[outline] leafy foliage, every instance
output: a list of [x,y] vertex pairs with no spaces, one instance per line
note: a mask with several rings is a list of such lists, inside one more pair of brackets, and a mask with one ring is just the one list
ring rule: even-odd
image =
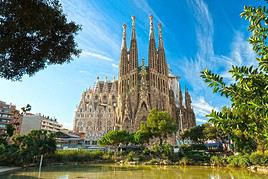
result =
[[208,70],[201,72],[201,76],[208,85],[213,88],[213,92],[217,92],[224,96],[228,97],[232,103],[230,107],[223,107],[220,112],[213,111],[208,116],[213,124],[229,135],[238,147],[239,151],[244,152],[250,152],[255,150],[256,144],[263,152],[267,146],[268,132],[268,73],[267,75],[268,67],[268,53],[267,41],[268,29],[267,25],[268,21],[268,12],[265,6],[260,7],[245,6],[241,16],[248,20],[250,24],[249,29],[252,33],[249,39],[249,43],[252,44],[254,50],[258,56],[257,60],[260,64],[256,67],[252,66],[234,66],[229,70],[234,80],[232,84],[227,84],[222,77],[217,74],[215,74]]
[[210,123],[204,123],[204,124],[193,127],[184,131],[180,134],[180,137],[184,140],[188,139],[195,143],[203,144],[205,140],[215,140],[221,142],[226,142],[227,136],[225,132],[219,128],[218,128]]
[[145,126],[146,130],[147,130],[151,133],[152,137],[156,137],[159,138],[160,144],[161,146],[162,144],[163,139],[165,139],[170,135],[177,131],[177,125],[175,120],[173,119],[172,118],[169,113],[162,111],[157,111],[156,109],[152,109],[154,110],[151,110],[148,116],[147,121]]
[[121,143],[125,144],[129,142],[131,139],[130,140],[130,135],[127,131],[123,130],[112,130],[110,131],[101,138],[98,142],[99,145],[111,145],[116,146],[120,144]]
[[253,33],[252,34],[249,38],[249,43],[253,45],[253,50],[257,53],[259,57],[256,59],[258,60],[260,65],[260,69],[264,69],[267,73],[268,69],[268,46],[267,42],[268,26],[268,9],[264,6],[255,7],[249,6],[244,6],[244,11],[240,15],[250,22],[250,24],[248,30]]
[[177,129],[177,125],[176,123],[167,112],[159,111],[158,111],[154,109],[149,113],[146,123],[141,123],[139,129],[134,133],[128,133],[127,131],[123,130],[116,130],[110,131],[101,138],[98,142],[99,145],[113,145],[115,146],[121,143],[124,144],[132,143],[139,144],[149,143],[150,142],[148,141],[154,137],[158,137],[160,140],[160,145],[162,145],[163,139],[166,139],[168,135],[173,134]]
[[48,159],[48,162],[86,162],[100,160],[106,160],[111,158],[112,157],[107,154],[106,155],[103,151],[99,151],[79,150],[59,150],[54,153],[48,156],[46,162]]
[[149,143],[149,140],[152,136],[149,130],[147,128],[146,130],[145,124],[140,124],[144,126],[145,127],[140,127],[140,129],[139,130],[135,132],[134,137],[134,139],[135,143],[140,144]]
[[6,128],[8,136],[9,137],[13,136],[15,129],[11,124],[7,124],[9,125],[6,125]]
[[31,76],[48,65],[57,64],[62,64],[71,60],[73,55],[77,56],[80,52],[76,47],[77,46],[74,40],[74,36],[81,28],[73,22],[68,22],[62,10],[59,0],[5,0],[0,2],[0,77],[1,77],[11,80],[20,80],[23,75],[27,74]]
[[205,137],[203,132],[204,130],[204,126],[200,125],[193,127],[184,131],[181,135],[182,140],[189,139],[194,142],[197,143],[203,143],[206,138]]
[[11,139],[13,140],[11,144],[6,143],[0,146],[0,163],[7,164],[27,164],[33,162],[35,162],[40,156],[41,155],[47,156],[52,153],[56,150],[56,142],[53,135],[47,131],[41,130],[36,130],[34,131],[30,131],[32,132],[27,135],[19,136],[15,136],[15,137]]

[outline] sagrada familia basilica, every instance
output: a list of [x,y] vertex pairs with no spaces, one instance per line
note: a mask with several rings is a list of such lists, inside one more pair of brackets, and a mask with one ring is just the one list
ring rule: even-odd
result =
[[119,72],[118,80],[114,79],[110,82],[107,78],[101,82],[98,76],[94,86],[83,93],[79,104],[75,112],[74,125],[74,131],[78,133],[84,133],[87,140],[95,142],[106,133],[111,130],[118,129],[123,129],[132,132],[138,129],[140,123],[146,121],[147,116],[151,109],[156,109],[168,112],[178,124],[179,130],[183,130],[192,127],[196,125],[195,115],[191,103],[191,98],[189,93],[186,88],[183,100],[182,91],[179,82],[179,78],[171,74],[168,68],[167,63],[162,35],[162,28],[160,22],[158,25],[158,48],[156,45],[156,41],[154,33],[153,17],[150,15],[150,23],[148,61],[148,65],[144,64],[144,58],[141,65],[138,64],[138,51],[135,27],[135,17],[132,15],[132,28],[130,46],[128,50],[126,37],[127,25],[123,24],[123,33],[120,57]]

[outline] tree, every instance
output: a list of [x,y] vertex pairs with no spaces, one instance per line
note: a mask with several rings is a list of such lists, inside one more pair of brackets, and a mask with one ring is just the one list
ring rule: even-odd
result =
[[47,131],[43,130],[33,130],[32,132],[27,135],[20,136],[16,136],[12,138],[12,143],[6,143],[8,142],[2,143],[0,145],[0,164],[4,165],[11,164],[17,164],[15,165],[25,164],[29,163],[34,162],[42,155],[46,156],[50,154],[55,152],[56,148],[56,142],[53,134]]
[[143,130],[139,130],[135,132],[134,135],[134,139],[135,143],[140,144],[149,143],[149,139],[151,138],[151,135],[149,131]]
[[103,136],[98,142],[99,145],[109,145],[116,146],[120,144],[120,143],[124,143],[123,144],[129,143],[130,139],[130,135],[127,131],[123,130],[112,130],[110,131]]
[[268,139],[268,112],[267,108],[268,104],[268,50],[267,42],[268,28],[268,11],[265,6],[254,7],[245,5],[244,10],[240,15],[249,21],[249,31],[253,33],[249,38],[249,43],[253,45],[253,50],[258,54],[257,60],[259,63],[257,67],[251,66],[233,66],[229,71],[234,79],[234,83],[226,82],[220,75],[212,73],[210,70],[206,70],[201,73],[201,76],[209,86],[213,88],[213,92],[217,92],[224,96],[228,97],[232,103],[230,107],[223,107],[220,112],[213,111],[208,116],[214,125],[230,135],[232,140],[241,147],[240,151],[245,152],[249,152],[255,149],[254,143],[258,143],[258,148],[264,152]]
[[73,22],[68,22],[64,14],[63,13],[61,5],[58,0],[5,0],[0,2],[0,77],[1,77],[11,80],[20,80],[24,74],[28,74],[30,77],[40,70],[45,68],[49,65],[56,64],[62,64],[66,62],[70,62],[72,59],[72,55],[76,56],[80,53],[74,40],[74,36],[81,28]]
[[26,106],[21,108],[22,112],[21,111],[21,115],[23,115],[30,111],[31,110],[31,106],[32,105],[28,104]]
[[13,124],[7,124],[6,127],[6,129],[8,137],[12,137],[14,133],[15,128],[11,125]]
[[218,128],[214,125],[210,123],[205,123],[201,125],[204,127],[203,132],[204,138],[207,140],[214,140],[219,141],[223,143],[227,143],[226,142],[228,138],[227,134],[225,132]]
[[20,151],[18,151],[23,162],[24,163],[33,162],[39,157],[42,155],[46,156],[52,153],[56,150],[56,142],[53,134],[45,130],[33,130],[27,135],[21,136],[17,136],[14,140],[14,145],[18,146],[19,150]]
[[169,113],[162,111],[157,111],[156,109],[152,109],[154,110],[151,110],[148,116],[147,121],[145,126],[147,127],[152,137],[156,137],[159,138],[160,145],[162,145],[163,141],[164,138],[165,140],[168,136],[169,135],[174,134],[177,130],[177,125],[175,120],[173,119],[172,118]]
[[188,139],[196,143],[204,143],[204,142],[206,139],[204,133],[204,127],[203,125],[200,125],[193,127],[182,132],[181,137],[183,140]]

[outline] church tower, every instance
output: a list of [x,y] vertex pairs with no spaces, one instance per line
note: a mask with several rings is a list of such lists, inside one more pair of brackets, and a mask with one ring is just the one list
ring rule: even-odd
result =
[[168,69],[166,61],[164,45],[163,46],[162,31],[162,27],[160,23],[158,25],[158,39],[159,41],[157,50],[155,40],[154,33],[153,18],[154,17],[150,16],[150,24],[149,45],[149,51],[148,55],[149,67],[150,91],[150,96],[151,108],[155,108],[159,110],[168,111],[172,110],[168,107],[169,103],[169,98],[168,79]]
[[[120,57],[118,81],[118,107],[116,111],[116,123],[118,124],[122,124],[125,110],[125,101],[127,90],[127,84],[128,62],[128,52],[126,38],[126,30],[127,26],[125,23],[123,26],[122,42],[121,47]],[[116,129],[122,127],[120,126],[116,126]]]
[[118,80],[114,79],[110,82],[107,77],[104,81],[97,79],[95,87],[89,89],[83,93],[75,114],[74,125],[75,132],[82,132],[86,134],[86,138],[94,143],[107,132],[114,129],[122,129],[131,132],[135,132],[139,127],[141,122],[145,122],[151,109],[155,108],[159,110],[168,112],[179,125],[179,129],[182,130],[192,127],[196,125],[194,112],[191,103],[191,98],[187,89],[183,96],[179,83],[178,78],[172,74],[167,65],[163,38],[162,33],[162,24],[158,24],[158,43],[157,45],[154,32],[153,15],[149,17],[149,35],[148,58],[148,65],[145,64],[145,60],[143,57],[141,66],[138,63],[138,53],[135,16],[132,16],[132,23],[129,50],[126,37],[127,29],[127,24],[123,25],[122,41],[119,59],[119,67]]

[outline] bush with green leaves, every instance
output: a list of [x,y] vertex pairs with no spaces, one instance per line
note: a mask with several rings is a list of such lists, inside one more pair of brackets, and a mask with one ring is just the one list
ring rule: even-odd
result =
[[187,157],[183,157],[179,160],[179,164],[182,165],[186,166],[187,165],[191,165],[192,164],[192,160]]
[[260,152],[254,152],[249,156],[250,162],[254,165],[268,165],[268,154],[266,151],[264,154]]
[[211,165],[221,167],[222,166],[226,166],[227,163],[226,158],[219,156],[212,156],[210,159],[210,161]]
[[237,167],[246,167],[251,165],[249,157],[249,155],[233,155],[235,156],[230,156],[227,158],[228,166]]
[[43,130],[34,130],[29,133],[30,134],[25,135],[12,137],[12,143],[8,144],[6,144],[4,148],[2,146],[2,152],[0,155],[0,164],[9,165],[23,165],[33,163],[37,163],[35,162],[39,161],[41,154],[45,157],[55,152],[56,148],[56,142],[53,134],[47,131]]
[[109,153],[108,152],[106,153],[102,151],[96,150],[98,151],[82,150],[59,150],[52,154],[50,155],[46,161],[49,162],[88,162],[100,160],[106,161],[104,160],[110,160],[111,155],[104,155]]

